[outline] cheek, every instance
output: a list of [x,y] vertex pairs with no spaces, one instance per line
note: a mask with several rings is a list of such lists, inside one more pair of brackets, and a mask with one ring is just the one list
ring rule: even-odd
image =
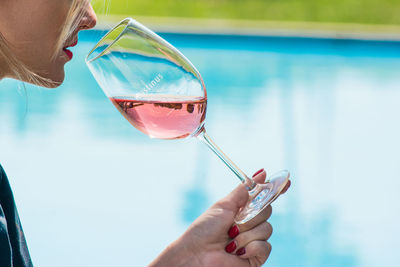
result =
[[28,65],[33,71],[38,72],[49,72],[54,71],[50,68],[60,65],[61,59],[60,61],[59,56],[54,56],[60,53],[60,51],[54,51],[58,40],[58,32],[54,32],[49,29],[48,34],[39,33],[26,44],[21,52],[21,56],[24,58],[24,63]]
[[[60,33],[63,26],[65,17],[68,10],[68,5],[63,4],[69,1],[49,0],[26,0],[24,5],[15,5],[10,15],[9,36],[16,55],[29,69],[40,75],[63,72],[63,61],[58,59],[54,60],[55,47],[59,38]],[[23,20],[16,18],[24,18]]]

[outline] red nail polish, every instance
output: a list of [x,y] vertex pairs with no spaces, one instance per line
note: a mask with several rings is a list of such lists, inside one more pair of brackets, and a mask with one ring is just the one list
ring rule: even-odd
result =
[[235,241],[231,241],[225,248],[225,251],[228,253],[233,253],[231,252],[235,251],[236,247],[236,243]]
[[258,175],[259,174],[264,171],[264,168],[261,169],[255,173],[252,177],[254,177]]
[[234,238],[239,235],[239,229],[237,225],[233,225],[235,226],[232,226],[228,232],[229,237],[233,239]]
[[244,247],[239,249],[238,249],[236,253],[237,256],[240,256],[245,254],[246,252],[246,251]]

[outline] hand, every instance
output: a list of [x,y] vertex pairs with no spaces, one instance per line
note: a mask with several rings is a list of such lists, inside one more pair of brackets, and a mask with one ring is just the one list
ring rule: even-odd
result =
[[[267,260],[271,251],[271,246],[267,241],[272,233],[272,227],[266,220],[270,217],[272,210],[271,205],[253,219],[242,225],[233,225],[235,216],[241,207],[246,204],[248,197],[248,193],[244,185],[240,185],[226,197],[217,202],[196,220],[181,237],[172,244],[153,262],[152,267],[156,267],[163,266],[167,267],[172,266],[176,267],[180,266],[235,267],[259,267]],[[266,178],[266,172],[263,170],[253,178],[258,183],[263,183]],[[290,186],[290,181],[282,192],[285,193]]]

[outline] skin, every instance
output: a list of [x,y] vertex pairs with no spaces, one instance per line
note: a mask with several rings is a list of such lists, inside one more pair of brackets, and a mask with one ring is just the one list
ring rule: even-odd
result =
[[[173,266],[178,267],[182,266],[201,267],[215,266],[222,267],[258,267],[263,265],[269,257],[271,250],[271,246],[267,241],[272,233],[272,227],[266,220],[271,216],[272,210],[271,206],[267,207],[264,211],[245,224],[239,226],[239,234],[233,239],[229,239],[228,232],[234,222],[234,218],[238,211],[246,202],[249,197],[244,185],[240,185],[227,196],[216,203],[197,219],[180,238],[168,247],[149,267],[166,267]],[[230,253],[225,252],[225,246],[232,241],[236,241],[237,249]],[[263,171],[253,178],[258,183],[263,183],[266,178],[266,172]],[[236,252],[244,246],[246,253],[237,257]],[[283,190],[282,195],[286,192],[290,186],[290,181]]]
[[[62,49],[58,51],[54,51],[72,1],[70,0],[1,0],[0,17],[0,31],[8,42],[13,52],[19,60],[23,62],[30,70],[44,78],[49,79],[59,85],[63,82],[65,74],[64,71],[64,66],[70,59]],[[76,29],[71,37],[67,40],[65,45],[71,44],[77,39],[77,35],[80,30],[93,28],[96,24],[96,16],[90,4],[88,3],[85,14],[79,23],[78,29]],[[2,66],[0,70],[2,70],[1,78],[7,77],[16,78],[11,76],[11,71]]]
[[[248,199],[248,194],[244,186],[240,185],[230,194],[213,205],[192,224],[184,234],[164,250],[160,255],[150,266],[155,267],[203,266],[236,267],[258,267],[265,263],[271,251],[271,246],[267,241],[272,233],[272,226],[266,221],[271,215],[272,211],[271,206],[267,208],[254,219],[243,225],[239,225],[239,234],[233,240],[228,237],[228,231],[234,224],[235,215]],[[0,31],[7,41],[16,57],[26,65],[30,70],[43,77],[54,81],[56,85],[60,85],[64,79],[64,66],[70,60],[66,53],[61,49],[54,54],[54,50],[58,40],[72,0],[1,0],[0,17]],[[77,40],[77,35],[80,30],[93,28],[96,23],[96,16],[89,2],[83,16],[78,23],[78,27],[66,42],[65,46],[72,44]],[[0,79],[7,77],[13,78],[11,69],[7,69],[4,59],[0,58]],[[236,242],[236,248],[231,254],[225,251],[226,245],[232,241]],[[254,178],[257,183],[264,183],[267,174],[263,171]],[[235,254],[240,248],[245,248],[245,253],[239,256]],[[290,182],[283,191],[283,194],[289,188]]]

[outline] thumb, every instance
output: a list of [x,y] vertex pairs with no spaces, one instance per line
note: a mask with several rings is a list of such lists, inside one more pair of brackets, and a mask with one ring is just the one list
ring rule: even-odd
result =
[[[231,193],[224,198],[220,200],[217,204],[223,205],[223,208],[228,209],[234,212],[235,213],[237,213],[241,207],[245,206],[246,203],[249,197],[248,192],[243,184],[240,184],[239,186],[234,189]],[[253,179],[258,183],[264,183],[264,182],[266,178],[266,173],[264,169],[261,169],[253,175]]]
[[[243,184],[241,184],[226,197],[224,199],[233,204],[232,208],[235,212],[239,211],[239,209],[245,205],[249,197],[248,192]],[[266,173],[264,169],[261,169],[253,175],[253,178],[255,182],[260,183],[264,183],[264,182],[266,178]]]
[[239,186],[235,188],[232,192],[218,202],[218,203],[223,205],[223,208],[233,211],[235,213],[237,213],[241,207],[243,207],[246,203],[249,197],[248,192],[243,184],[240,184]]

